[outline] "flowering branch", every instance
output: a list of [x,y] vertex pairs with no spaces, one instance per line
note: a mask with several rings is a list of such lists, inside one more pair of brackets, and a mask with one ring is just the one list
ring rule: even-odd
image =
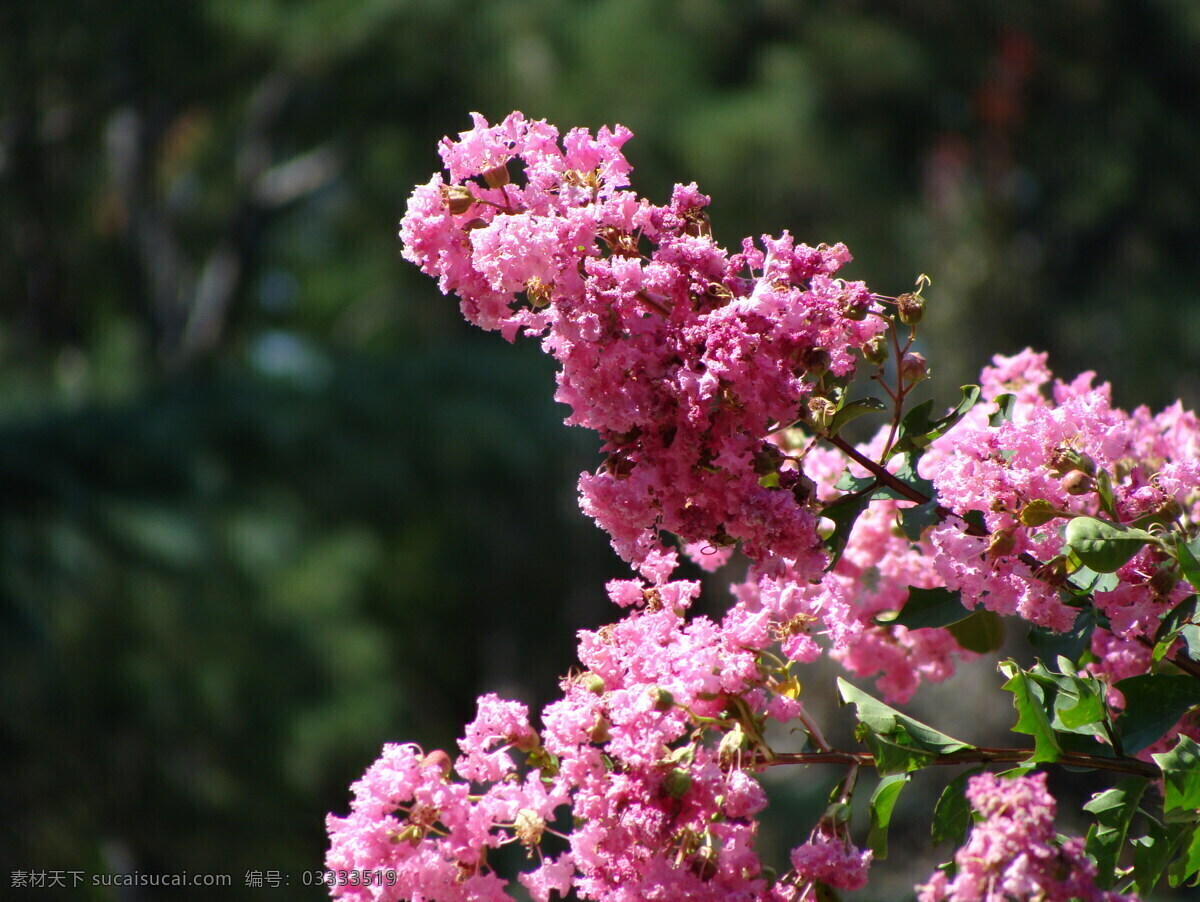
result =
[[[934,826],[959,844],[953,864],[919,887],[920,902],[991,898],[1132,902],[1161,882],[1193,880],[1200,852],[1200,666],[1188,656],[1200,653],[1200,420],[1178,404],[1159,413],[1119,411],[1091,374],[1057,382],[1033,350],[994,359],[949,414],[934,420],[931,401],[903,410],[910,389],[929,374],[925,358],[910,350],[925,304],[920,290],[888,299],[838,275],[851,256],[843,245],[798,245],[789,234],[744,241],[734,254],[717,245],[697,185],[676,186],[668,203],[658,206],[628,190],[627,128],[559,131],[516,112],[494,127],[475,113],[473,128],[440,146],[447,172],[414,189],[401,229],[405,257],[458,297],[465,318],[508,339],[535,335],[559,364],[557,399],[571,409],[566,423],[596,430],[606,462],[579,479],[580,503],[638,575],[606,586],[621,618],[580,636],[579,665],[533,728],[526,706],[486,694],[459,742],[460,756],[392,744],[356,785],[349,815],[330,816],[328,866],[336,872],[392,874],[388,886],[334,886],[334,896],[356,902],[511,898],[487,850],[520,842],[533,865],[516,876],[536,902],[567,895],[610,902],[647,898],[810,902],[831,889],[861,889],[874,858],[885,855],[887,820],[910,771],[935,765],[1019,765],[1021,776],[978,774],[949,786],[977,816]],[[832,749],[806,709],[797,669],[826,654],[900,705],[925,682],[949,678],[960,658],[999,651],[1001,616],[1028,622],[1038,655],[1032,667],[1000,662],[1027,748],[973,748],[840,681],[867,753]],[[769,801],[757,775],[780,764],[838,764],[849,771],[782,874],[757,857],[758,816]],[[1045,775],[1027,770],[1053,763],[1125,776],[1084,806],[1096,821],[1087,839],[1057,837]],[[707,571],[722,567],[738,546],[751,563],[720,619],[692,612],[701,584],[672,579],[681,551]],[[838,433],[849,419],[886,410],[881,400],[845,400],[860,359],[873,364],[893,414],[872,440],[856,447]],[[854,843],[850,802],[866,767],[879,772],[865,848]],[[771,721],[805,731],[810,752],[774,753],[765,739]],[[1148,824],[1130,870],[1119,867],[1131,822]],[[896,357],[894,387],[882,375],[889,347]],[[1147,781],[1162,779],[1163,796],[1141,799]],[[826,444],[792,428],[797,417]]]

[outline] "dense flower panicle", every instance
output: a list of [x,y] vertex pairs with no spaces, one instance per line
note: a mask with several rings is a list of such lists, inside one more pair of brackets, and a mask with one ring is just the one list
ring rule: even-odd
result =
[[[948,678],[959,659],[970,658],[944,629],[909,630],[875,621],[878,614],[903,608],[910,586],[958,590],[967,608],[981,607],[1058,631],[1070,629],[1078,609],[1064,604],[1062,587],[1042,569],[1065,551],[1062,531],[1068,515],[1106,516],[1093,484],[1070,469],[1078,464],[1109,475],[1115,513],[1124,521],[1170,509],[1181,511],[1187,523],[1200,523],[1200,421],[1176,405],[1155,416],[1143,407],[1129,414],[1111,406],[1109,386],[1093,386],[1094,375],[1086,372],[1069,383],[1054,380],[1043,354],[1027,350],[1011,357],[997,355],[980,377],[985,401],[1012,394],[1011,421],[992,427],[993,403],[979,403],[953,430],[933,443],[920,462],[920,474],[932,482],[939,502],[954,513],[911,542],[897,527],[897,515],[912,502],[876,500],[858,519],[840,562],[817,582],[786,579],[810,605],[813,621],[808,632],[829,635],[832,654],[857,676],[877,675],[879,688],[890,701],[905,701],[922,682]],[[1151,651],[1142,644],[1156,633],[1163,614],[1197,589],[1184,580],[1165,587],[1155,576],[1165,559],[1162,551],[1150,544],[1115,573],[1116,586],[1093,592],[1096,607],[1109,622],[1093,632],[1091,672],[1110,683],[1147,670]],[[817,449],[806,454],[804,465],[823,502],[839,497],[833,485],[849,465],[841,451]],[[1036,499],[1065,514],[1032,527],[1021,522],[1022,509]],[[886,429],[859,449],[878,460]],[[987,535],[972,535],[963,517],[981,515]],[[816,645],[803,649],[799,661],[819,653]],[[749,582],[761,581],[760,567],[751,571]],[[866,471],[849,463],[850,473],[861,477]],[[734,590],[755,595],[752,586]]]
[[[744,241],[732,255],[714,241],[699,187],[679,184],[661,207],[628,191],[627,128],[568,131],[513,113],[497,126],[472,113],[474,127],[439,148],[448,173],[414,189],[401,229],[405,256],[458,297],[467,320],[505,336],[534,335],[559,364],[556,398],[571,409],[566,421],[598,432],[606,462],[578,479],[581,504],[642,578],[612,580],[606,590],[623,615],[616,623],[579,633],[579,664],[533,728],[524,705],[486,693],[459,743],[459,757],[391,744],[355,786],[349,815],[328,818],[330,870],[395,873],[395,881],[334,887],[333,896],[353,901],[509,899],[509,887],[488,862],[490,851],[517,843],[528,857],[518,881],[536,902],[566,896],[613,902],[684,899],[795,902],[865,885],[872,854],[854,847],[846,824],[826,817],[790,857],[791,869],[778,878],[759,861],[754,845],[766,796],[757,774],[780,757],[763,736],[771,720],[824,752],[828,747],[803,709],[792,667],[829,653],[855,676],[874,678],[886,699],[905,702],[923,682],[946,679],[966,653],[946,628],[907,629],[886,615],[904,608],[912,588],[958,590],[964,603],[1062,632],[1072,626],[1080,603],[1068,591],[1064,525],[1075,516],[1106,517],[1114,522],[1200,523],[1200,420],[1182,409],[1120,411],[1092,374],[1055,382],[1042,353],[997,356],[981,375],[983,398],[1010,404],[979,404],[912,462],[888,453],[889,426],[857,449],[940,504],[912,529],[912,492],[875,497],[858,516],[834,565],[819,534],[821,510],[845,495],[844,477],[877,486],[888,477],[812,440],[829,426],[831,386],[843,387],[890,321],[865,285],[836,277],[850,256],[844,245],[797,245],[789,234]],[[940,870],[920,890],[922,902],[1025,899],[1121,902],[1135,898],[1099,890],[1081,840],[1054,836],[1054,804],[1042,774],[1005,780],[986,774],[970,779],[966,795],[979,818],[950,875]],[[1110,707],[1124,706],[1116,681],[1148,670],[1162,615],[1197,589],[1171,571],[1163,546],[1152,541],[1090,593],[1102,623],[1093,632],[1088,670],[1107,684]],[[752,562],[720,619],[695,613],[700,583],[670,579],[679,559],[672,535],[685,554],[708,571],[724,565],[739,546]],[[1200,736],[1200,724],[1186,718],[1143,758],[1181,732]]]
[[[349,817],[330,817],[330,868],[392,870],[399,876],[394,886],[338,887],[335,896],[355,900],[508,898],[506,886],[487,866],[488,850],[517,841],[529,849],[531,866],[518,879],[539,900],[571,889],[582,898],[602,900],[671,899],[779,899],[754,851],[758,815],[767,798],[755,775],[769,753],[760,737],[767,720],[794,721],[801,707],[761,656],[776,640],[767,616],[736,607],[720,622],[688,613],[701,588],[694,582],[669,582],[654,586],[630,579],[610,582],[609,596],[629,613],[616,624],[579,634],[582,671],[564,680],[562,698],[543,710],[541,736],[530,726],[524,706],[489,694],[480,697],[476,719],[466,727],[453,772],[444,753],[423,754],[414,746],[390,746],[357,785]],[[560,807],[569,805],[573,827],[559,833]]]
[[919,888],[918,902],[1006,902],[1013,899],[1038,899],[1047,902],[1134,902],[1138,897],[1101,889],[1095,885],[1096,865],[1085,855],[1082,838],[1058,839],[1054,829],[1056,802],[1047,790],[1044,772],[1005,779],[986,773],[969,779],[966,795],[974,810],[983,818],[975,822],[968,842],[955,853],[956,872],[952,879],[943,871],[934,872],[929,882]]
[[567,421],[599,431],[609,457],[604,469],[580,477],[582,507],[611,534],[616,551],[654,581],[666,580],[678,558],[660,541],[663,531],[719,548],[739,540],[750,557],[820,558],[815,516],[796,486],[800,473],[772,451],[769,433],[800,418],[816,377],[826,372],[841,378],[854,372],[854,351],[885,328],[882,319],[864,316],[874,301],[864,285],[834,277],[850,256],[843,245],[816,248],[795,244],[791,236],[763,237],[761,250],[748,243],[733,256],[715,243],[704,210],[710,200],[693,185],[676,187],[668,204],[658,207],[626,190],[630,168],[621,151],[629,130],[571,131],[559,145],[555,128],[515,113],[494,127],[475,114],[473,129],[441,145],[451,182],[438,177],[415,190],[401,228],[405,255],[460,298],[465,316],[485,329],[542,334],[544,347],[560,364],[558,399],[572,409]]

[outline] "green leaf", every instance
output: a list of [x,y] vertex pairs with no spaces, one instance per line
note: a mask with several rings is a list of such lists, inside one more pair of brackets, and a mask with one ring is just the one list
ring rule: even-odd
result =
[[1131,755],[1149,746],[1175,725],[1184,713],[1200,703],[1200,680],[1181,674],[1143,674],[1118,681],[1115,686],[1125,697],[1125,707],[1117,722],[1124,752]]
[[830,425],[829,430],[830,435],[837,435],[846,424],[863,415],[887,410],[886,405],[881,401],[873,397],[869,397],[849,402],[843,406],[836,413]]
[[1068,523],[1064,535],[1065,542],[1087,566],[1099,573],[1113,573],[1128,561],[1149,542],[1155,541],[1154,536],[1144,530],[1136,529],[1090,517],[1075,517]]
[[1081,657],[1090,650],[1091,637],[1096,625],[1096,616],[1093,608],[1088,607],[1080,611],[1070,630],[1064,633],[1060,633],[1041,627],[1034,627],[1030,630],[1029,637],[1030,642],[1043,658],[1052,659],[1062,656],[1078,666]]
[[861,727],[858,734],[877,756],[876,767],[881,774],[911,771],[923,766],[939,755],[972,747],[900,712],[875,699],[843,679],[838,677],[838,688],[843,704],[854,704]]
[[1193,825],[1189,835],[1183,837],[1180,846],[1180,853],[1171,864],[1168,869],[1168,877],[1171,887],[1178,887],[1184,885],[1190,878],[1192,886],[1200,885],[1200,826]]
[[870,827],[868,835],[868,846],[873,853],[875,859],[886,859],[888,852],[888,829],[894,808],[901,791],[909,781],[910,774],[890,774],[882,778],[870,799]]
[[1134,849],[1133,862],[1134,889],[1143,896],[1148,896],[1160,880],[1185,836],[1189,835],[1192,828],[1189,824],[1174,824],[1162,825],[1151,819],[1147,819],[1147,835],[1134,839],[1131,843]]
[[1121,781],[1112,788],[1096,794],[1083,806],[1083,810],[1095,815],[1095,822],[1089,829],[1086,841],[1086,851],[1096,861],[1098,870],[1097,877],[1101,887],[1106,888],[1113,886],[1117,878],[1116,869],[1131,820],[1144,791],[1147,779],[1139,777],[1133,777]]
[[934,809],[931,830],[932,843],[937,844],[949,839],[957,846],[965,840],[969,826],[972,822],[972,812],[970,804],[965,796],[965,786],[970,776],[980,773],[984,768],[978,767],[963,772],[957,776],[942,790]]
[[1096,489],[1100,502],[1102,510],[1115,520],[1118,516],[1115,505],[1111,479],[1107,471],[1100,469],[1096,474]]
[[1000,650],[1004,641],[1004,621],[996,612],[981,609],[972,613],[966,618],[949,626],[948,630],[955,639],[959,646],[969,651],[984,654]]
[[938,504],[934,499],[923,504],[901,510],[899,516],[901,529],[909,540],[915,542],[919,541],[926,529],[940,522],[941,518],[939,513]]
[[834,531],[824,543],[830,559],[826,569],[832,569],[837,563],[848,544],[853,527],[858,517],[870,505],[870,495],[847,495],[828,505],[822,511],[822,516],[829,518],[835,525]]
[[919,462],[924,453],[923,449],[906,452],[902,455],[899,465],[893,473],[896,477],[914,489],[934,501],[936,492],[933,482],[920,476],[918,469]]
[[904,626],[910,629],[943,627],[965,619],[973,613],[962,604],[960,593],[943,588],[928,589],[909,586],[908,591],[908,599],[895,617],[886,622]]
[[1181,541],[1176,543],[1175,547],[1181,575],[1195,590],[1200,591],[1200,562],[1197,558],[1197,554],[1200,554],[1200,538],[1193,543],[1198,549],[1194,551],[1192,545]]
[[996,411],[989,416],[989,426],[996,428],[1002,425],[1003,423],[1012,421],[1016,398],[1014,394],[1008,393],[1004,393],[993,399],[997,406]]
[[1065,688],[1061,688],[1056,698],[1054,728],[1076,733],[1092,733],[1103,735],[1101,724],[1107,716],[1107,708],[1092,682],[1085,678],[1068,676],[1073,692]]
[[1151,755],[1164,773],[1164,811],[1169,821],[1174,820],[1177,813],[1184,816],[1178,819],[1195,822],[1200,816],[1200,745],[1188,736],[1181,735],[1172,751]]
[[1090,595],[1095,592],[1102,591],[1111,591],[1116,588],[1119,583],[1119,578],[1112,572],[1100,573],[1083,564],[1068,577],[1066,587],[1075,595]]
[[1027,673],[1019,668],[1012,660],[1000,662],[999,669],[1009,678],[1002,688],[1014,694],[1014,706],[1018,713],[1018,722],[1012,729],[1016,732],[1034,737],[1035,747],[1027,762],[1052,762],[1059,759],[1061,752],[1046,710],[1043,690]]
[[1197,605],[1200,600],[1200,595],[1193,594],[1184,599],[1169,612],[1162,621],[1154,637],[1155,644],[1152,655],[1154,663],[1158,663],[1164,658],[1167,652],[1184,629],[1192,622],[1197,610]]
[[935,421],[930,420],[933,404],[932,400],[924,402],[911,410],[901,421],[900,437],[888,452],[888,458],[900,453],[923,449],[953,428],[977,402],[981,393],[979,386],[969,385],[961,388],[962,396],[955,408],[941,418]]

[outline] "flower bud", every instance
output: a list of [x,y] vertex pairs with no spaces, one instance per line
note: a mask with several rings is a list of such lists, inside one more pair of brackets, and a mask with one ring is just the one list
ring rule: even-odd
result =
[[1096,486],[1095,478],[1081,470],[1072,470],[1062,478],[1061,485],[1066,492],[1071,495],[1082,495],[1087,494],[1095,490]]
[[540,747],[540,738],[537,732],[531,728],[527,733],[523,733],[507,737],[512,744],[517,750],[525,753],[529,753]]
[[1179,575],[1172,563],[1158,567],[1150,579],[1149,583],[1150,587],[1160,599],[1166,599],[1175,587],[1179,581]]
[[899,319],[906,325],[915,325],[920,322],[923,317],[925,305],[925,299],[918,294],[906,293],[898,296],[896,300]]
[[807,403],[808,415],[807,420],[817,431],[825,431],[832,423],[837,411],[835,404],[827,398],[820,396],[812,396]]
[[1068,447],[1059,447],[1048,466],[1051,474],[1058,477],[1062,477],[1073,471],[1079,471],[1091,476],[1095,476],[1097,471],[1096,465],[1093,459],[1087,454]]
[[467,212],[476,200],[468,186],[451,185],[442,187],[442,193],[451,214],[456,215],[461,215]]
[[863,347],[863,352],[864,358],[867,362],[877,366],[882,365],[888,358],[890,354],[886,335],[878,334],[871,337]]
[[656,711],[665,712],[669,710],[674,706],[675,702],[673,694],[667,690],[657,686],[652,686],[647,688],[647,695],[651,697],[654,701],[654,707]]
[[449,778],[452,768],[452,763],[448,753],[440,749],[435,749],[424,756],[420,761],[420,766],[423,768],[429,766],[437,766],[442,772],[444,778]]
[[602,715],[598,715],[596,722],[589,735],[590,742],[601,744],[607,743],[611,739],[610,724],[607,718]]
[[731,767],[739,752],[747,746],[747,738],[740,723],[736,723],[731,730],[722,737],[718,750],[718,759],[721,767]]
[[987,553],[988,557],[993,559],[1011,554],[1015,547],[1015,535],[1011,529],[1002,529],[994,533],[989,542],[987,549]]
[[899,364],[899,371],[902,382],[910,386],[915,384],[929,377],[929,367],[925,357],[918,352],[909,352],[904,355]]
[[606,688],[604,679],[599,675],[592,671],[588,671],[581,675],[579,679],[580,684],[588,691],[596,695],[603,695]]
[[692,778],[689,769],[680,767],[671,769],[663,778],[663,787],[672,798],[679,799],[691,788]]
[[495,189],[500,188],[510,183],[510,175],[506,163],[499,166],[486,170],[482,174],[486,184],[491,188]]

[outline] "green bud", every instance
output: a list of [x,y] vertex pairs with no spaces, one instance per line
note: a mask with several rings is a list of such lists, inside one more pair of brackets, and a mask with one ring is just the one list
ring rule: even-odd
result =
[[925,299],[918,294],[906,293],[897,297],[897,307],[900,320],[906,325],[915,325],[920,322],[923,317],[925,305]]
[[1063,476],[1061,483],[1064,490],[1071,495],[1082,495],[1090,493],[1096,489],[1096,481],[1092,476],[1081,470],[1072,470]]
[[657,686],[652,686],[647,689],[647,693],[654,701],[655,710],[661,712],[665,712],[671,709],[675,705],[673,694],[667,690]]
[[580,676],[579,680],[581,685],[588,691],[596,695],[602,695],[605,691],[606,687],[603,678],[590,670]]
[[807,403],[808,421],[816,430],[825,431],[832,423],[837,411],[836,405],[827,398],[820,396],[812,396]]
[[870,338],[863,348],[864,359],[869,363],[878,366],[882,365],[889,358],[890,352],[886,335],[878,334]]
[[987,550],[987,555],[991,558],[996,558],[1005,556],[1011,554],[1015,547],[1015,537],[1012,531],[1007,529],[998,531],[991,536]]
[[467,212],[476,200],[468,186],[442,186],[442,194],[452,215],[461,215]]
[[675,768],[667,772],[663,780],[663,788],[672,798],[679,799],[689,790],[692,783],[692,778],[689,771],[685,768]]

